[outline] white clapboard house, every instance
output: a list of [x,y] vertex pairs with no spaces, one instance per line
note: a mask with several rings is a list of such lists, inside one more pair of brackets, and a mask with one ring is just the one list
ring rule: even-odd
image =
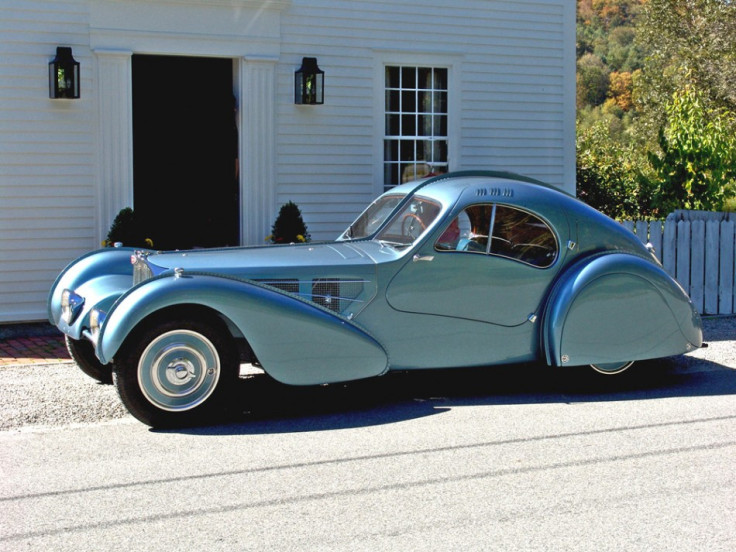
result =
[[48,289],[59,271],[75,257],[100,246],[117,212],[128,205],[143,217],[156,247],[190,247],[264,243],[280,206],[288,201],[298,203],[313,240],[333,239],[377,194],[413,175],[450,170],[486,169],[514,171],[574,192],[575,1],[564,0],[2,0],[0,10],[0,323],[43,320]]

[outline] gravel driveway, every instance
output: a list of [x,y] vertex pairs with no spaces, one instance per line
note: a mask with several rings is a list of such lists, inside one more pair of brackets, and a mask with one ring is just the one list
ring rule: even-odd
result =
[[[135,422],[121,404],[113,386],[99,384],[87,377],[71,361],[61,363],[0,367],[0,430],[15,430],[30,426],[56,426],[123,419]],[[375,393],[391,400],[423,400],[422,393],[436,393],[443,385],[432,385],[432,373],[423,372],[393,379],[381,377],[370,383],[334,386],[342,391],[306,390],[276,388],[273,383],[255,382],[261,388],[286,396],[308,406],[314,399],[332,401],[335,409],[349,408],[366,400],[366,395]],[[705,339],[709,346],[687,355],[641,364],[620,377],[626,377],[631,373],[640,373],[654,363],[656,368],[670,373],[736,370],[736,317],[716,317],[704,319]],[[543,393],[556,393],[560,391],[551,380],[554,374],[539,366],[524,366],[513,371],[509,368],[495,368],[515,375],[519,380],[513,388],[524,388],[524,379],[530,376],[524,370],[547,375],[541,389]],[[472,392],[474,379],[465,370],[459,377],[460,387],[464,376],[468,387],[462,393]],[[541,386],[535,385],[535,391],[539,391]]]

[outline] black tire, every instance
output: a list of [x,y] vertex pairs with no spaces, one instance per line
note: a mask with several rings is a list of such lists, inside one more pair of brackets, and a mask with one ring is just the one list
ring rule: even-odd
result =
[[111,384],[113,380],[112,375],[112,364],[102,364],[95,355],[94,346],[87,339],[77,340],[65,335],[66,348],[71,357],[85,374],[103,384]]
[[590,366],[594,371],[605,376],[614,375],[620,374],[629,369],[634,363],[634,361],[628,361],[626,362],[614,363],[592,364]]
[[152,427],[185,427],[209,422],[213,415],[224,412],[238,381],[239,369],[237,350],[226,328],[218,320],[199,317],[195,319],[171,319],[164,321],[153,321],[134,333],[125,343],[115,358],[113,366],[113,380],[123,404],[135,418]]

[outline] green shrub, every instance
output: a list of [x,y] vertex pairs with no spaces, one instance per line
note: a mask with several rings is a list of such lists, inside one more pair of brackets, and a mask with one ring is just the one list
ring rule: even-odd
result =
[[659,136],[660,152],[649,152],[648,159],[654,173],[653,180],[656,189],[652,205],[664,215],[676,209],[721,210],[736,191],[736,117],[731,113],[722,109],[709,108],[702,94],[694,86],[686,85],[683,89],[676,91],[666,109],[667,117],[666,127],[661,130]]
[[272,243],[278,244],[285,243],[290,243],[309,242],[311,238],[304,223],[300,209],[294,202],[290,201],[281,207],[278,215],[272,227],[271,235],[266,238]]
[[134,212],[129,206],[120,210],[114,219],[106,238],[101,244],[105,247],[112,247],[117,242],[121,242],[124,246],[137,247],[144,247],[149,248],[153,247],[153,241],[148,237],[146,237],[141,225]]
[[577,165],[576,170],[577,190],[578,198],[614,219],[645,218],[649,215],[650,192],[646,179],[642,178],[640,168],[644,161],[632,146],[624,146],[611,138],[608,124],[604,121],[600,121],[580,133],[577,142]]

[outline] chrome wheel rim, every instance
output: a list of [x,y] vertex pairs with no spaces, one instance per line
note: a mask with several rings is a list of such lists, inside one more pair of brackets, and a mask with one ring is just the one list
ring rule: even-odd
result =
[[620,373],[624,371],[634,364],[634,361],[629,361],[625,362],[603,363],[589,365],[597,372],[607,375],[612,375]]
[[220,360],[217,350],[210,340],[201,334],[190,330],[175,330],[160,335],[147,346],[138,362],[138,380],[141,391],[146,399],[158,408],[168,411],[184,411],[192,409],[206,401],[216,388],[221,372]]

